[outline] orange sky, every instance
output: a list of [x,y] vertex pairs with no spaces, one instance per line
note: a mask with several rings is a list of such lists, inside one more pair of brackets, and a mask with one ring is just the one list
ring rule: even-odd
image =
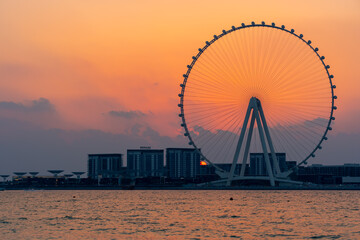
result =
[[[56,120],[44,121],[44,126],[68,129],[83,129],[90,128],[113,132],[124,132],[135,123],[147,124],[164,135],[175,136],[179,129],[178,108],[177,108],[179,85],[191,58],[204,43],[222,30],[245,23],[265,21],[284,25],[304,34],[304,39],[311,39],[314,46],[319,47],[321,55],[326,55],[326,63],[331,66],[330,72],[335,76],[336,92],[338,96],[336,118],[334,129],[339,132],[360,132],[360,105],[355,103],[360,102],[360,75],[359,71],[360,41],[360,1],[187,1],[28,1],[6,0],[0,2],[0,102],[13,102],[26,104],[41,97],[49,100],[56,109]],[[110,111],[136,111],[143,114],[144,118],[132,120],[108,116]],[[12,116],[25,118],[29,121],[43,121],[33,117],[21,116]]]

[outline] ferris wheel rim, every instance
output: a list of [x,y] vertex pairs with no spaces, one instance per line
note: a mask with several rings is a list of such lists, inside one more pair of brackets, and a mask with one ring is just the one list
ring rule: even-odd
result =
[[187,81],[193,67],[199,58],[205,51],[208,47],[221,38],[228,34],[242,29],[256,27],[260,27],[276,29],[288,33],[297,38],[309,46],[311,50],[315,53],[317,57],[321,62],[326,72],[327,76],[329,80],[331,92],[331,107],[329,119],[327,126],[319,142],[311,152],[304,158],[306,159],[300,161],[296,166],[297,167],[305,163],[305,165],[310,157],[315,157],[315,151],[322,149],[321,145],[325,139],[326,141],[328,132],[332,130],[331,124],[335,119],[334,115],[333,117],[334,112],[337,108],[335,105],[335,100],[337,97],[334,93],[334,89],[337,87],[333,83],[332,79],[334,78],[329,71],[330,66],[325,64],[325,57],[320,55],[317,47],[313,47],[310,40],[306,41],[303,37],[303,34],[296,34],[294,29],[287,30],[284,25],[276,26],[274,22],[270,25],[262,21],[261,24],[256,24],[254,21],[247,25],[243,23],[238,27],[232,26],[230,30],[222,30],[222,33],[219,35],[215,35],[210,41],[206,41],[206,45],[198,49],[198,53],[191,58],[193,59],[190,65],[187,65],[188,70],[186,72],[183,76],[184,78],[183,82],[180,84],[181,90],[180,94],[178,95],[180,98],[180,102],[177,106],[180,108],[180,112],[179,116],[182,120],[181,127],[183,127],[185,131],[184,136],[188,137],[189,141],[188,144],[194,147],[206,162],[207,162],[219,170],[224,170],[214,165],[217,164],[211,161],[201,152],[201,148],[199,148],[193,140],[190,133],[186,123],[184,107],[184,98],[186,86]]

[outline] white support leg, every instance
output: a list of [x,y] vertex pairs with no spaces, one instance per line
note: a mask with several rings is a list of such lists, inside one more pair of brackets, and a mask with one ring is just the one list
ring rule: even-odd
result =
[[243,125],[242,127],[240,136],[236,149],[232,164],[228,178],[226,186],[231,186],[232,180],[234,176],[234,173],[239,156],[241,147],[245,134],[250,114],[253,107],[252,108],[253,103],[252,105],[253,98],[251,98],[250,101],[246,114]]
[[262,123],[263,123],[264,130],[267,140],[270,149],[272,160],[273,158],[273,164],[275,168],[275,175],[279,175],[281,172],[279,165],[273,145],[269,130],[267,125],[265,117],[260,101],[258,101],[258,108]]
[[267,149],[264,135],[263,128],[259,115],[257,104],[256,104],[253,111],[253,114],[255,114],[255,116],[257,123],[259,133],[263,150],[265,160],[267,171],[269,175],[270,181],[271,186],[275,186],[275,181],[271,165]]
[[[234,174],[242,145],[245,135],[250,116],[251,114],[251,120],[247,137],[244,153],[240,175],[237,177],[238,179],[245,178],[244,174],[245,174],[246,165],[249,153],[249,150],[255,122],[256,121],[259,133],[264,156],[265,163],[271,186],[275,186],[275,181],[273,168],[274,166],[275,174],[276,176],[280,176],[281,172],[272,141],[269,130],[262,107],[260,102],[257,98],[253,97],[250,100],[249,105],[247,110],[242,128],[235,152],[228,179],[221,181],[226,181],[226,185],[230,187],[234,178]],[[273,158],[273,167],[269,159],[269,154],[267,148],[266,140],[267,140],[272,160]]]
[[247,159],[248,157],[250,145],[253,131],[255,119],[255,115],[253,113],[251,119],[251,120],[248,133],[247,140],[244,153],[241,169],[240,176],[243,177],[245,173]]

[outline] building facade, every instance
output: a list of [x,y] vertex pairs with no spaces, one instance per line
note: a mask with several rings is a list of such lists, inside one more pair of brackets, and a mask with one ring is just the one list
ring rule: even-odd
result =
[[334,165],[330,165],[314,164],[310,166],[299,166],[297,173],[297,180],[305,182],[310,182],[318,184],[340,184],[344,183],[345,184],[356,183],[358,178],[360,177],[360,164],[354,164]]
[[119,154],[115,153],[117,154],[88,154],[88,177],[92,179],[105,178],[115,178],[119,177],[120,174],[124,174],[122,172],[123,163],[122,154]]
[[311,164],[313,165],[305,167],[300,167],[298,171],[298,175],[326,175],[346,177],[359,177],[360,175],[360,164],[354,164],[334,165],[333,165]]
[[200,153],[196,149],[192,148],[166,148],[166,167],[168,171],[168,177],[171,178],[176,179],[185,178],[183,179],[196,178],[200,173]]
[[159,177],[164,176],[164,150],[145,148],[138,149],[131,149],[127,150],[127,171],[129,176],[138,177]]
[[[264,154],[265,153],[250,153],[250,175],[253,176],[268,176]],[[277,160],[279,164],[280,170],[283,172],[288,170],[288,169],[286,161],[286,154],[284,153],[276,153]],[[271,165],[274,171],[274,166],[272,158],[270,153],[269,152],[269,157]]]

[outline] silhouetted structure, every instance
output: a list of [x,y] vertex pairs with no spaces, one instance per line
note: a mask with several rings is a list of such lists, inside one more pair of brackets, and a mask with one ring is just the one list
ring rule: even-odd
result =
[[168,170],[168,176],[173,179],[182,178],[186,179],[187,178],[196,178],[200,173],[200,153],[196,149],[192,148],[166,148],[166,166]]
[[139,149],[131,149],[127,150],[127,171],[129,176],[138,177],[159,177],[164,175],[164,150],[160,149],[152,149],[148,147],[142,147]]
[[0,175],[0,178],[1,176],[3,178],[3,182],[6,182],[6,179],[10,176],[8,175]]
[[297,166],[297,162],[295,161],[286,161],[286,163],[287,169],[291,169],[296,167]]
[[[268,174],[267,171],[264,155],[264,153],[250,153],[250,175],[253,176],[265,176]],[[286,162],[286,154],[284,153],[275,153],[278,161],[281,172],[288,170]],[[273,166],[273,163],[272,156],[270,153],[268,154],[271,166]]]
[[[122,169],[123,163],[122,154],[114,153],[112,154],[88,154],[88,177],[92,179],[111,178],[116,178],[122,173]],[[82,172],[78,172],[76,173],[80,173]],[[81,173],[79,176],[80,177]]]
[[[230,172],[231,166],[233,164],[229,163],[216,163],[218,164],[214,164],[227,172]],[[240,171],[241,171],[242,164],[238,163],[235,168],[234,174],[239,175],[240,175]],[[245,175],[249,175],[250,167],[249,169],[249,164],[246,164],[245,169]]]
[[33,177],[34,177],[40,173],[38,172],[29,172],[29,174]]
[[72,172],[75,176],[76,174],[77,179],[80,180],[81,176],[82,175],[86,172]]
[[299,181],[316,183],[317,184],[332,184],[351,183],[352,181],[356,183],[358,180],[355,178],[360,177],[360,164],[354,164],[334,165],[330,165],[314,164],[307,167],[299,167],[297,171],[297,178]]
[[20,178],[27,174],[27,172],[13,172],[14,175],[18,178]]
[[54,177],[58,177],[58,174],[62,173],[64,170],[48,170],[49,173],[53,174]]

